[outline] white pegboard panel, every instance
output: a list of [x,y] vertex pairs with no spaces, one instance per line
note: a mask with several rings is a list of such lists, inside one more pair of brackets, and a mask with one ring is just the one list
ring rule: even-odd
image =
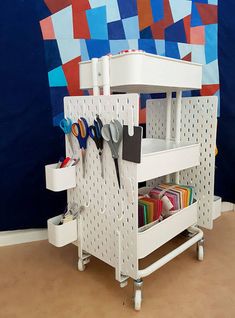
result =
[[[216,138],[217,108],[218,98],[213,96],[214,97],[203,97],[183,98],[182,101],[181,126],[181,141],[193,143],[200,143],[201,147],[200,152],[200,166],[185,170],[180,172],[180,183],[194,185],[195,187],[195,197],[199,200],[198,225],[210,229],[213,227],[213,207],[214,185],[215,156]],[[166,122],[166,102],[165,98],[160,100],[147,100],[147,137],[158,138],[165,138]],[[171,137],[174,138],[175,128],[175,98],[172,101],[172,110]],[[152,180],[147,184],[152,185],[159,183],[159,180]]]
[[[118,260],[118,246],[117,231],[120,231],[121,247],[121,272],[125,275],[135,278],[137,278],[138,265],[136,243],[137,244],[138,219],[137,206],[138,188],[136,166],[134,163],[129,162],[119,159],[119,166],[121,181],[121,190],[118,186],[114,163],[108,145],[104,142],[103,160],[104,166],[104,180],[101,176],[100,162],[97,149],[93,140],[89,137],[86,158],[86,174],[84,179],[82,176],[82,166],[81,162],[78,164],[76,173],[77,183],[77,187],[73,189],[68,190],[68,203],[76,202],[80,206],[89,205],[82,214],[82,242],[83,250],[100,259],[110,265],[116,267]],[[113,119],[118,119],[124,124],[128,124],[128,117],[133,113],[134,125],[138,125],[139,97],[137,94],[129,94],[125,95],[99,96],[75,97],[65,97],[64,101],[65,115],[70,118],[75,122],[80,117],[85,117],[89,125],[93,124],[96,114],[99,114],[103,124],[109,123]],[[66,144],[67,155],[71,155],[69,145]],[[75,148],[80,152],[77,140],[74,141]],[[119,158],[122,158],[121,151],[123,146],[120,146]]]

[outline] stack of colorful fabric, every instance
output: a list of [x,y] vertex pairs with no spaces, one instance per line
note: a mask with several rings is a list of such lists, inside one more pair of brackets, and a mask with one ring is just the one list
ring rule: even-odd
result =
[[173,184],[167,184],[163,183],[150,190],[148,194],[143,196],[139,196],[138,212],[139,226],[140,227],[156,221],[160,221],[165,218],[166,218],[175,213],[181,209],[185,208],[193,203],[193,187],[189,186]]
[[153,222],[157,220],[159,220],[160,217],[162,212],[162,201],[158,199],[147,197],[149,196],[139,197],[138,208],[138,213],[139,227],[140,227]]

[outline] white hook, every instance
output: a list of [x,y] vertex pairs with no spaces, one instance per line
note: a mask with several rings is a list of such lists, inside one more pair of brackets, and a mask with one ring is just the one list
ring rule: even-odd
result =
[[124,208],[123,210],[123,204],[124,204],[122,200],[121,201],[121,210],[120,208],[121,212],[121,216],[119,217],[117,213],[117,218],[119,222],[122,221],[122,220],[124,216],[123,212]]
[[125,178],[126,182],[125,181],[126,190],[129,202],[129,203],[133,203],[134,201],[134,197],[133,182],[132,178]]
[[99,211],[99,214],[103,215],[105,213],[106,209],[106,197],[107,196],[103,195],[103,200],[102,201],[104,202],[103,209],[102,207]]
[[133,136],[134,134],[134,114],[133,109],[131,106],[128,111],[128,132],[129,136]]
[[88,200],[81,206],[84,208],[88,208],[90,205],[90,203],[91,199],[90,201],[91,197],[90,194],[90,190],[88,190]]

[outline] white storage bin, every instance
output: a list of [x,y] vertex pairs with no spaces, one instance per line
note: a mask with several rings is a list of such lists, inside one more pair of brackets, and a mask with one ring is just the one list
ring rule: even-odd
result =
[[62,214],[47,220],[48,230],[48,242],[57,247],[61,247],[73,242],[77,240],[78,236],[77,231],[77,219],[75,219],[66,223],[59,225],[60,222],[62,217]]
[[197,201],[189,206],[181,210],[146,230],[138,233],[138,244],[137,242],[138,250],[138,260],[145,257],[164,244],[186,229],[193,225],[197,223]]
[[[180,89],[184,90],[199,89],[201,88],[202,73],[202,65],[177,59],[169,58],[143,52],[129,52],[129,53],[113,55],[109,57],[110,69],[110,84],[111,90],[116,92],[143,93],[165,92],[167,89],[172,91]],[[92,63],[90,59],[89,61],[80,62],[80,89],[89,89],[93,87],[92,74]],[[98,79],[98,86],[102,87],[104,83],[103,76],[102,59],[99,59],[97,67]]]
[[200,144],[181,143],[177,143],[173,141],[167,141],[162,139],[144,138],[142,141],[142,146],[141,163],[137,165],[137,176],[138,182],[141,182],[153,179],[158,177],[176,172],[181,170],[190,168],[199,165],[200,161]]
[[76,187],[76,166],[68,167],[57,169],[56,168],[57,164],[51,164],[45,166],[46,181],[46,188],[48,189],[56,192],[65,190]]

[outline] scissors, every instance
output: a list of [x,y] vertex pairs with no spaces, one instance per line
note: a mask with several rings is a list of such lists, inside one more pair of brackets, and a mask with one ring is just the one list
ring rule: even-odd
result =
[[72,152],[73,153],[74,153],[73,144],[71,137],[72,127],[72,120],[69,118],[64,118],[60,121],[59,125],[61,129],[62,129],[65,134],[66,137],[67,135],[68,141],[69,142]]
[[116,173],[119,187],[120,189],[120,178],[118,162],[118,157],[119,157],[118,153],[123,134],[123,128],[121,124],[118,120],[113,120],[108,124],[104,125],[101,131],[102,136],[105,141],[107,141],[111,151],[115,166]]
[[77,123],[73,123],[71,128],[73,135],[77,138],[82,154],[83,176],[84,178],[85,176],[85,163],[87,144],[87,140],[89,136],[89,129],[88,124],[85,118],[81,117],[82,118],[78,119]]
[[99,119],[99,115],[96,115],[96,120],[94,120],[94,125],[91,125],[89,128],[89,134],[90,136],[94,141],[99,152],[99,155],[101,167],[101,177],[104,178],[103,163],[103,155],[102,157],[103,151],[103,138],[101,134],[101,129],[102,131],[103,124],[100,118]]

